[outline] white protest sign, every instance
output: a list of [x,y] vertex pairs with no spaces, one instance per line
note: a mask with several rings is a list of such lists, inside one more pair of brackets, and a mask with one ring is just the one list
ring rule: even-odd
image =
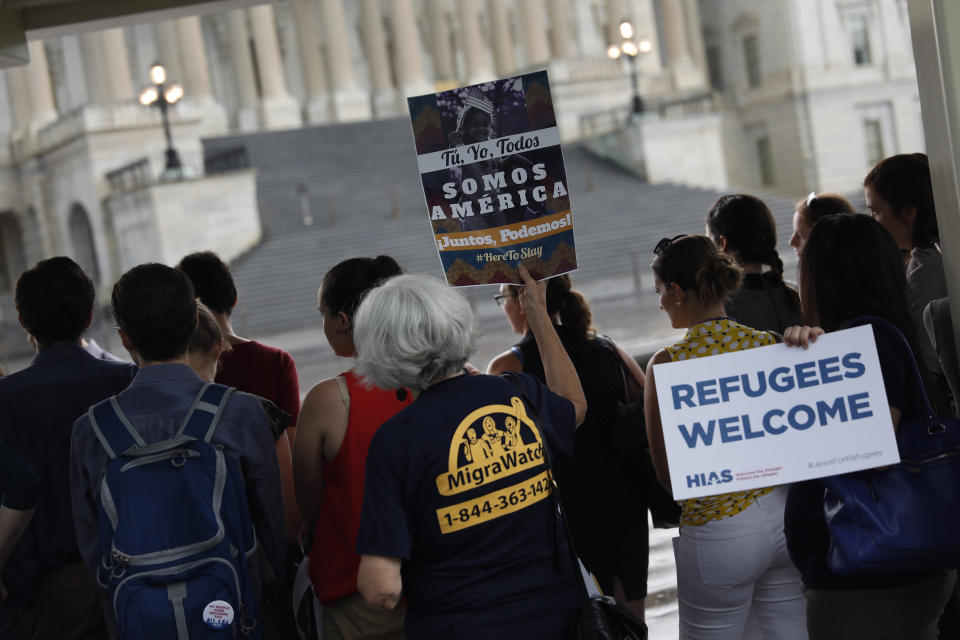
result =
[[871,326],[862,326],[822,335],[807,350],[781,344],[655,365],[655,379],[674,498],[684,499],[789,483],[897,463],[899,456]]

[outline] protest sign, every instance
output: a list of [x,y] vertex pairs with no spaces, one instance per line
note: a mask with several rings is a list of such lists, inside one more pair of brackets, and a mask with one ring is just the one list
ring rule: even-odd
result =
[[537,280],[577,269],[572,213],[556,121],[546,70],[524,75],[408,99],[419,166],[432,233],[448,283],[454,287],[500,283],[521,283],[516,267],[522,262]]
[[[795,482],[897,463],[899,456],[872,330],[868,325],[822,335],[807,350],[780,344],[655,365],[655,381],[674,498],[684,499]],[[703,353],[710,353],[711,344],[703,343]]]

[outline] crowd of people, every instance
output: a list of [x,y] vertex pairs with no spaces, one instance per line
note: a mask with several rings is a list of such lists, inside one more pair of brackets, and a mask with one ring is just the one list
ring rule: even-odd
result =
[[[661,310],[684,338],[656,352],[644,367],[594,327],[590,306],[566,274],[538,282],[520,265],[521,284],[503,284],[495,298],[519,341],[480,369],[470,361],[478,332],[466,298],[434,277],[406,274],[391,256],[351,258],[332,267],[319,282],[317,303],[324,336],[334,354],[353,360],[352,368],[312,386],[302,400],[295,365],[288,352],[236,335],[230,318],[239,296],[228,266],[210,251],[188,255],[175,267],[147,263],[125,272],[112,289],[111,310],[130,363],[84,338],[96,303],[92,281],[71,258],[48,258],[20,275],[14,294],[19,320],[37,351],[29,367],[0,378],[0,596],[3,600],[0,637],[31,639],[192,637],[229,628],[235,638],[309,638],[291,598],[293,573],[302,565],[322,610],[315,633],[325,638],[564,638],[585,597],[584,575],[643,619],[648,567],[648,509],[659,526],[680,526],[674,543],[681,639],[955,638],[956,572],[837,575],[826,562],[830,542],[820,480],[672,501],[654,365],[777,344],[806,348],[825,332],[872,323],[893,426],[922,412],[909,365],[914,358],[924,373],[926,390],[942,415],[956,415],[957,368],[927,158],[913,153],[884,159],[863,180],[868,214],[858,214],[842,195],[813,193],[797,202],[790,242],[800,261],[798,288],[785,280],[774,218],[762,199],[746,194],[722,195],[705,216],[705,234],[679,233],[654,247],[651,267]],[[909,351],[889,329],[863,316],[883,317],[905,336]]]

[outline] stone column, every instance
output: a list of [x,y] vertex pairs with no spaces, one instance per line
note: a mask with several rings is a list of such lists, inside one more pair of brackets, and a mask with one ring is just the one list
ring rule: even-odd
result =
[[513,42],[511,34],[507,0],[488,0],[487,4],[491,23],[492,46],[497,74],[500,78],[512,75],[516,70],[516,61]]
[[76,35],[61,36],[64,65],[64,74],[63,81],[66,85],[70,103],[60,106],[65,112],[89,103],[89,88],[87,84],[84,66],[84,55],[80,36]]
[[362,7],[362,30],[366,57],[370,78],[374,117],[386,117],[396,115],[403,112],[398,110],[397,92],[393,86],[386,46],[386,38],[379,0],[363,0]]
[[105,70],[105,65],[100,32],[88,32],[80,35],[80,42],[85,73],[85,83],[87,90],[89,104],[108,104],[111,100]]
[[132,101],[135,96],[124,32],[122,28],[113,28],[100,32],[100,36],[104,66],[100,70],[106,77],[106,82],[110,99],[113,103],[122,103]]
[[[368,119],[371,115],[369,94],[358,86],[354,73],[349,42],[350,31],[345,14],[342,0],[321,0],[321,14],[323,27],[326,38],[326,49],[331,78],[333,107],[336,120],[342,122]],[[364,15],[368,14],[369,8],[364,5]]]
[[526,66],[530,67],[544,64],[551,58],[543,18],[544,14],[543,5],[543,0],[518,0],[522,19],[526,52]]
[[167,76],[178,81],[184,80],[185,76],[181,60],[181,53],[178,30],[176,22],[172,20],[155,23],[155,34],[157,46],[158,59],[152,62],[158,62],[163,65],[167,71]]
[[[202,120],[200,127],[200,134],[223,133],[227,128],[227,118],[225,110],[214,98],[212,90],[202,28],[199,16],[190,16],[176,20],[176,28],[180,46],[181,60],[184,73],[179,79],[184,84],[185,98],[200,111]],[[178,77],[168,75],[169,82],[178,82]]]
[[707,67],[705,48],[698,0],[685,0],[686,4],[687,25],[692,57],[694,64],[705,74]]
[[[619,44],[622,40],[619,30],[619,24],[628,17],[626,8],[623,0],[606,0],[605,4],[607,21],[606,28],[606,45]],[[673,0],[664,0],[664,2],[669,2]]]
[[430,29],[430,42],[432,51],[435,81],[441,82],[455,79],[456,73],[454,56],[451,46],[450,30],[448,20],[448,12],[449,4],[447,0],[428,0],[427,7]]
[[663,0],[663,21],[666,39],[668,58],[667,62],[676,89],[687,89],[703,85],[703,74],[696,66],[693,60],[688,31],[685,2],[681,0]]
[[277,33],[276,23],[272,4],[254,6],[248,10],[255,47],[262,93],[261,100],[261,122],[266,129],[285,129],[299,127],[302,123],[300,104],[287,92]]
[[58,116],[52,89],[51,82],[44,45],[41,41],[29,41],[28,46],[30,58],[29,64],[25,67],[27,88],[29,93],[30,109],[30,119],[34,125],[38,126],[56,120]]
[[251,56],[250,39],[247,24],[247,17],[244,10],[238,9],[228,14],[229,42],[238,102],[237,109],[237,126],[242,131],[251,131],[259,128],[259,119],[255,78]]
[[12,119],[11,128],[12,132],[26,132],[30,126],[31,116],[30,91],[28,87],[27,72],[23,66],[9,68],[4,71],[5,75]]
[[478,8],[476,0],[457,0],[457,5],[461,31],[461,39],[466,61],[466,80],[468,84],[476,84],[494,79],[489,59],[480,30],[479,19],[477,12]]
[[403,109],[406,113],[406,96],[419,95],[433,92],[434,86],[426,80],[422,67],[420,45],[412,0],[391,0],[389,4],[393,31],[394,68]]
[[566,0],[549,0],[549,10],[551,22],[550,39],[553,58],[566,58],[571,56],[573,52],[572,40],[573,36],[571,32],[568,14],[568,4]]
[[196,98],[212,98],[212,92],[200,19],[196,16],[176,19],[176,29],[180,47],[181,59],[183,63],[183,76],[168,75],[171,82],[182,81],[186,96]]
[[300,48],[300,55],[307,94],[306,114],[308,122],[315,124],[327,122],[330,118],[329,95],[321,51],[317,12],[317,0],[293,0],[292,5],[294,12]]

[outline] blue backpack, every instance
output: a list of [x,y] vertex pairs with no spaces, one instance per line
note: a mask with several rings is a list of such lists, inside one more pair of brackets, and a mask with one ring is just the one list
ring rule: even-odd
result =
[[211,440],[233,388],[207,383],[201,390],[178,431],[171,439],[147,444],[119,408],[115,395],[91,407],[88,413],[95,433],[110,459],[100,487],[100,559],[97,582],[108,591],[123,639],[146,639],[261,638],[259,609],[249,579],[247,562],[257,545],[239,465]]

